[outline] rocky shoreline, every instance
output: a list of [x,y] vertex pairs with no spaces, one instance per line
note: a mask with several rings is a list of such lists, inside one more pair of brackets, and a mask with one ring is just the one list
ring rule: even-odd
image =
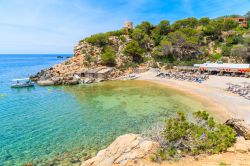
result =
[[[96,46],[85,41],[80,41],[78,45],[74,49],[74,56],[68,59],[62,63],[55,65],[51,68],[42,70],[35,75],[30,77],[31,80],[37,82],[38,84],[43,86],[48,85],[75,85],[87,81],[83,79],[88,79],[90,78],[85,78],[80,75],[88,70],[91,70],[99,68],[103,68],[108,67],[102,64],[101,55],[104,48],[102,47]],[[111,80],[125,75],[130,71],[119,70],[129,61],[128,57],[123,55],[123,50],[126,45],[130,40],[128,36],[124,35],[125,41],[123,41],[118,37],[112,36],[108,38],[109,42],[112,47],[116,52],[116,65],[112,71],[105,80]],[[93,79],[88,82],[95,82],[101,81],[97,79]]]
[[[185,164],[194,165],[198,165],[197,161],[209,158],[209,162],[210,161],[214,160],[210,158],[218,158],[216,154],[211,156],[207,155],[191,156],[187,156],[181,159],[181,161],[164,161],[161,163],[157,163],[152,161],[151,157],[156,153],[159,148],[159,143],[142,137],[136,134],[127,134],[119,137],[110,145],[105,149],[98,152],[96,156],[84,162],[83,162],[81,166],[96,166],[100,165],[107,166],[121,166],[142,165],[146,166],[153,165],[181,165]],[[219,158],[221,161],[213,164],[219,165],[228,154],[229,153],[236,155],[241,154],[243,155],[243,159],[236,159],[235,163],[241,165],[242,163],[245,165],[250,164],[246,161],[249,157],[250,151],[250,126],[242,120],[236,119],[230,119],[224,123],[234,128],[238,134],[236,142],[233,146],[227,149],[227,151],[220,154],[222,157]],[[206,161],[201,163],[206,165]]]
[[136,134],[127,134],[119,137],[109,146],[105,149],[98,152],[98,154],[94,157],[84,162],[81,166],[96,166],[100,165],[104,166],[119,165],[139,165],[144,164],[150,162],[150,155],[154,153],[156,153],[157,148],[160,147],[158,143],[153,141],[147,140]]

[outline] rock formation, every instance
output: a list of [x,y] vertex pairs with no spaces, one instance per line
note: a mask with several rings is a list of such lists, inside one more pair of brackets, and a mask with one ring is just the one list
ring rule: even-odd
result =
[[[227,151],[220,154],[208,155],[201,155],[193,157],[194,156],[187,156],[183,158],[179,161],[174,162],[172,161],[165,161],[158,163],[151,161],[150,158],[156,151],[159,147],[159,144],[155,142],[146,140],[138,135],[134,134],[127,134],[117,138],[110,146],[105,149],[101,151],[94,157],[84,162],[81,166],[130,166],[135,165],[152,166],[150,165],[166,166],[170,165],[177,166],[190,165],[194,166],[205,165],[220,165],[221,162],[232,162],[238,165],[249,165],[250,153],[250,140],[247,140],[243,137],[237,137],[236,143],[231,147],[227,149]],[[231,157],[234,156],[234,158]]]
[[[80,41],[78,45],[74,49],[74,56],[60,64],[55,65],[51,68],[40,71],[35,76],[31,76],[31,80],[37,81],[39,85],[62,85],[60,84],[69,85],[78,84],[80,79],[74,76],[87,70],[104,66],[102,64],[101,56],[103,48],[89,43],[85,41]],[[111,36],[109,39],[109,45],[115,49],[116,53],[116,68],[110,75],[111,78],[115,78],[121,76],[122,72],[119,70],[117,68],[123,67],[129,60],[126,56],[123,55],[123,50],[128,42],[130,40],[128,36],[124,37],[126,41],[122,41],[119,37]]]
[[230,119],[228,120],[224,123],[230,126],[237,132],[238,136],[243,136],[246,140],[250,140],[250,127],[244,120],[238,119]]
[[155,153],[159,145],[158,143],[144,139],[138,135],[134,134],[127,134],[117,138],[112,144],[105,149],[97,153],[96,157],[95,157],[88,160],[83,163],[82,166],[101,166],[122,165],[139,165],[147,163],[151,162],[150,161],[150,156],[154,153]]

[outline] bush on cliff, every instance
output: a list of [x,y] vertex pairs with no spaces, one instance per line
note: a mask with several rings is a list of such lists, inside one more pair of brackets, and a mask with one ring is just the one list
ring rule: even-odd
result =
[[105,47],[105,48],[101,56],[102,60],[104,65],[111,66],[115,66],[116,62],[115,60],[116,58],[116,53],[112,47],[109,46]]
[[117,37],[124,35],[125,33],[124,29],[119,29],[121,30],[118,30],[107,32],[107,35],[110,36],[119,36]]
[[128,56],[132,58],[133,62],[139,63],[143,61],[143,56],[144,50],[142,49],[137,41],[132,40],[132,41],[128,43],[123,52],[126,56]]
[[165,126],[161,134],[164,139],[161,143],[161,148],[158,153],[154,158],[156,160],[173,159],[179,158],[186,155],[211,154],[218,153],[224,151],[234,143],[236,139],[236,132],[230,127],[226,125],[216,123],[214,119],[210,117],[208,113],[204,111],[200,111],[193,113],[192,122],[188,121],[184,113],[179,112],[176,117],[166,119]]
[[104,45],[108,44],[108,39],[109,35],[106,33],[98,33],[100,34],[96,34],[89,37],[84,40],[94,45],[101,46],[106,46]]

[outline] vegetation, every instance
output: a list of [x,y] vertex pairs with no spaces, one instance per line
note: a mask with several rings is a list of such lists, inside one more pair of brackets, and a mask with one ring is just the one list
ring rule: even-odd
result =
[[[103,47],[111,46],[113,47],[109,40],[109,36],[117,36],[122,42],[126,44],[125,48],[123,52],[125,56],[131,57],[131,62],[127,63],[134,64],[132,63],[140,64],[146,59],[155,62],[161,62],[165,64],[180,65],[191,65],[197,62],[203,62],[208,60],[216,62],[215,61],[227,58],[233,58],[240,62],[250,62],[250,55],[246,53],[250,51],[250,46],[248,38],[250,31],[248,28],[243,28],[238,22],[231,19],[233,17],[239,17],[239,15],[233,15],[229,16],[220,17],[213,19],[206,17],[199,19],[193,18],[188,18],[176,21],[172,24],[167,20],[162,20],[158,25],[154,25],[149,22],[145,21],[129,31],[129,39],[127,40],[124,29],[93,35],[83,40],[99,47]],[[108,51],[104,51],[102,57],[104,64],[110,65],[114,65],[114,51],[108,48]],[[244,15],[250,22],[250,11]]]
[[106,46],[101,56],[102,60],[104,65],[110,66],[114,66],[116,63],[115,58],[116,60],[116,53],[112,47],[108,46]]
[[226,125],[216,123],[214,119],[210,117],[208,113],[204,111],[199,111],[194,113],[193,114],[192,121],[190,120],[188,121],[184,113],[179,112],[176,117],[168,118],[165,122],[165,126],[161,134],[163,141],[161,141],[161,147],[156,155],[151,158],[156,161],[170,159],[168,160],[179,158],[186,155],[211,154],[218,153],[224,151],[234,143],[236,139],[236,132],[230,127]]
[[90,37],[85,39],[85,41],[86,41],[94,45],[102,46],[106,46],[104,45],[108,44],[108,33],[101,33],[93,35]]
[[222,55],[218,53],[214,53],[216,54],[211,54],[210,56],[210,60],[216,60],[214,61],[219,60],[222,58]]
[[143,53],[143,49],[140,47],[138,42],[133,40],[132,41],[128,43],[124,50],[124,54],[130,57],[132,57],[132,60],[133,62],[137,62],[138,63],[143,61],[143,56],[142,58]]

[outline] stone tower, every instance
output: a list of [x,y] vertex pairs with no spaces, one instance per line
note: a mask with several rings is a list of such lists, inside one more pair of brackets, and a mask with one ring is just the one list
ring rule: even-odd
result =
[[128,35],[130,29],[133,29],[133,23],[130,21],[126,21],[124,25],[124,27],[126,35]]
[[127,21],[126,23],[125,21],[124,27],[129,29],[133,29],[133,23],[131,21]]

